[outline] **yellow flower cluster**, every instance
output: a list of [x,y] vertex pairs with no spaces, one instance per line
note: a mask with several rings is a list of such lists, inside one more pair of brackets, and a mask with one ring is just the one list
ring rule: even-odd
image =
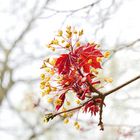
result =
[[[55,65],[56,61],[56,59],[54,58],[49,58],[45,60],[44,61],[44,62],[41,68],[44,69],[45,72],[40,75],[41,82],[40,83],[40,89],[42,90],[41,95],[44,96],[50,94],[50,92],[53,92],[57,90],[57,87],[53,86],[52,87],[50,83],[51,79],[51,78],[55,73],[53,66]],[[48,99],[48,103],[49,101],[51,104],[52,100],[53,99]]]
[[[63,30],[58,30],[58,32],[56,38],[51,41],[47,46],[50,50],[55,51],[57,47],[59,47],[63,48],[68,49],[72,47],[79,47],[81,45],[79,41],[79,39],[84,33],[83,29],[79,30],[79,31],[74,28],[70,27],[72,26],[67,26],[65,32],[61,31]],[[77,37],[77,38],[76,42],[72,42],[72,37]],[[74,46],[72,45],[73,43],[74,45]]]
[[[66,112],[62,114],[62,117],[66,118],[70,118],[74,115],[73,114],[72,112],[66,113]],[[67,109],[64,107],[63,106],[62,111],[66,111]]]
[[110,77],[106,77],[105,79],[104,77],[104,81],[108,83],[112,83],[113,81],[114,80]]
[[[74,123],[74,127],[77,129],[80,129],[80,125],[76,120]],[[69,123],[69,119],[67,118],[64,119],[64,124],[68,124]]]

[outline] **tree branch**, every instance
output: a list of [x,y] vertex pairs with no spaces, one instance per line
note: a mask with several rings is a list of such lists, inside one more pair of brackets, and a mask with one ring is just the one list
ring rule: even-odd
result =
[[74,13],[87,8],[90,7],[92,7],[100,2],[102,0],[98,0],[98,1],[92,3],[85,6],[81,7],[77,9],[71,10],[59,10],[48,7],[46,7],[46,9],[52,11],[60,13]]
[[100,113],[99,124],[97,124],[101,126],[101,130],[104,130],[103,125],[102,118],[103,108],[103,104],[105,97],[111,94],[116,91],[117,91],[122,88],[135,81],[139,79],[140,79],[140,75],[136,77],[117,87],[105,93],[100,94],[102,95],[99,94],[95,96],[92,96],[91,98],[81,105],[77,107],[73,108],[63,111],[53,114],[53,113],[46,114],[46,115],[48,122],[51,118],[52,119],[57,116],[64,113],[75,111],[79,110],[85,105],[91,101],[93,101],[98,98],[102,99],[102,102],[100,104]]
[[103,97],[101,102],[100,105],[99,119],[98,127],[99,126],[100,126],[100,130],[102,130],[103,132],[104,128],[104,125],[102,119],[103,112],[104,98],[106,97]]
[[103,96],[107,96],[111,94],[116,91],[117,91],[122,88],[135,81],[139,79],[140,79],[140,75],[132,79],[121,85],[103,94],[105,95]]

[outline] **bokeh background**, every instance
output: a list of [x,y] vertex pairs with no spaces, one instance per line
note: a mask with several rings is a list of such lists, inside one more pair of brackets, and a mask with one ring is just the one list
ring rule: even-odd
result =
[[139,16],[140,10],[139,6],[140,2],[139,0],[27,0],[0,0],[0,140],[68,140],[72,139],[89,140],[139,140],[140,136],[140,82],[139,80],[110,95],[105,102],[107,106],[104,109],[103,119],[105,124],[105,129],[102,133],[97,125],[99,115],[91,117],[90,114],[78,116],[81,124],[81,131],[75,129],[72,124],[64,125],[62,119],[58,117],[46,125],[42,121],[42,116],[48,108],[45,97],[40,97],[39,80],[41,71],[40,69],[43,59],[54,54],[45,47],[48,41],[53,38],[58,29],[62,29],[68,25],[74,26],[78,28],[83,28],[85,32],[85,40],[94,41],[100,44],[102,50],[111,50],[111,58],[103,63],[104,71],[103,75],[112,77],[114,79],[113,83],[107,86],[104,90],[109,90],[140,74],[140,20]]

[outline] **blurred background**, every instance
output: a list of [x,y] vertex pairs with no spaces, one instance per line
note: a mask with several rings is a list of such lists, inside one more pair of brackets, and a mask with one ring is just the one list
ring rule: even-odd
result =
[[39,80],[41,71],[40,69],[43,59],[54,54],[46,48],[46,45],[50,39],[52,39],[57,30],[65,27],[69,25],[84,29],[85,33],[85,40],[94,41],[101,44],[101,50],[110,50],[112,54],[109,60],[103,63],[104,71],[104,75],[112,77],[114,81],[105,90],[107,91],[140,74],[140,20],[139,16],[140,10],[139,6],[140,2],[139,0],[27,0],[0,0],[0,140],[65,140],[76,139],[85,140],[139,140],[140,136],[140,80],[136,81],[111,95],[107,98],[105,102],[107,106],[104,109],[103,119],[105,124],[105,129],[102,133],[97,125],[98,121],[98,115],[91,117],[90,114],[84,115],[78,120],[81,121],[81,127],[80,131],[75,129],[72,124],[64,125],[60,117],[55,119],[46,125],[41,120],[42,116],[47,109],[46,98],[44,97],[40,97]]

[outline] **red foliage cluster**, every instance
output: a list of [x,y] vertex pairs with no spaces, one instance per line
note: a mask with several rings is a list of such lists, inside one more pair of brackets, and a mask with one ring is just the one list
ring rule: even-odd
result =
[[[45,75],[44,72],[41,76],[42,81],[41,82],[40,87],[43,91],[42,92],[42,96],[47,95],[51,98],[48,98],[48,102],[54,105],[56,111],[62,110],[54,114],[61,114],[65,115],[66,111],[68,117],[70,117],[68,112],[75,112],[75,108],[77,110],[83,109],[83,112],[87,113],[88,112],[95,116],[98,111],[102,112],[103,98],[102,94],[97,90],[103,87],[103,82],[110,82],[113,80],[101,78],[99,75],[101,68],[102,70],[102,65],[101,65],[103,58],[108,58],[111,52],[107,51],[103,54],[99,48],[101,46],[93,42],[94,43],[80,43],[80,39],[83,34],[83,30],[79,30],[79,31],[69,25],[64,33],[61,29],[58,33],[57,37],[52,40],[48,45],[48,48],[54,51],[57,49],[64,49],[66,53],[61,54],[58,58],[47,58],[44,62],[41,68],[45,69]],[[69,101],[67,93],[71,93],[74,98],[73,100]],[[68,110],[67,107],[71,105],[75,105],[76,102],[79,105],[75,107]],[[51,116],[47,117],[47,121],[57,115]],[[79,128],[79,126],[76,122],[76,127]],[[72,101],[75,102],[74,104],[71,104]],[[65,123],[69,122],[65,119]]]
[[[67,54],[61,54],[59,58],[57,58],[55,66],[56,69],[59,74],[63,75],[63,80],[62,78],[61,86],[66,90],[72,90],[76,93],[77,97],[81,100],[84,100],[86,96],[86,95],[90,95],[92,92],[92,91],[89,85],[99,84],[100,82],[101,81],[96,81],[93,79],[97,77],[96,76],[90,72],[91,67],[96,68],[94,69],[101,68],[101,64],[97,60],[98,57],[103,57],[103,55],[100,50],[96,49],[96,44],[93,45],[88,43],[86,44],[81,46],[72,51],[71,51]],[[94,101],[90,101],[85,107],[85,112],[87,112],[88,107],[91,113],[92,114],[98,112],[98,107],[96,106]],[[63,96],[62,102],[62,104],[58,106],[56,106],[57,110],[62,106],[64,102],[64,98]],[[64,92],[59,98],[61,99],[62,97],[61,97],[62,95],[64,96]]]
[[[88,43],[87,44],[80,47],[76,49],[72,52],[71,52],[68,54],[63,54],[57,59],[55,67],[58,68],[58,73],[61,74],[69,74],[71,71],[76,70],[82,68],[85,73],[90,73],[90,67],[97,68],[101,68],[101,66],[100,62],[97,61],[97,57],[103,57],[102,52],[101,54],[100,50],[96,49],[96,44],[92,45]],[[91,63],[87,61],[89,61],[90,59]]]

